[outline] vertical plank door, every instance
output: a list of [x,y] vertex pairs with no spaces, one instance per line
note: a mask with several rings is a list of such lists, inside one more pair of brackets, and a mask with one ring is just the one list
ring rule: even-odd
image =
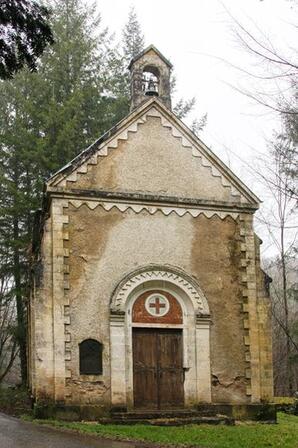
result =
[[133,330],[133,362],[134,404],[136,408],[159,409],[176,408],[183,407],[184,403],[184,384],[183,359],[182,330],[147,329],[142,328]]
[[138,408],[157,409],[158,405],[157,365],[157,332],[150,329],[142,329],[133,329],[133,376],[134,398],[134,406]]
[[159,401],[158,406],[160,409],[173,408],[180,408],[184,406],[184,380],[183,359],[182,330],[160,330],[158,333],[158,397]]

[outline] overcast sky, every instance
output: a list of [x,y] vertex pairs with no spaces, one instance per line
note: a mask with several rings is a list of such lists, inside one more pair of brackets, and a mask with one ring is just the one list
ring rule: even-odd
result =
[[[123,27],[126,22],[130,6],[134,6],[144,33],[146,46],[153,43],[174,65],[177,82],[177,97],[196,97],[197,103],[194,112],[188,121],[207,112],[208,116],[207,125],[201,137],[222,160],[233,169],[262,200],[266,201],[266,195],[261,186],[249,172],[245,163],[253,164],[258,154],[266,151],[267,140],[271,137],[273,130],[280,128],[276,114],[256,104],[250,99],[234,90],[231,86],[238,87],[252,85],[253,81],[242,72],[234,68],[230,64],[255,71],[263,68],[256,65],[256,61],[246,54],[237,41],[232,31],[233,22],[227,10],[249,29],[256,33],[256,27],[275,44],[280,51],[286,53],[295,46],[293,20],[293,13],[290,0],[179,0],[97,0],[98,9],[101,13],[104,24],[120,38]],[[273,250],[266,238],[266,231],[260,227],[261,236],[265,241],[263,247],[266,254],[272,254]]]

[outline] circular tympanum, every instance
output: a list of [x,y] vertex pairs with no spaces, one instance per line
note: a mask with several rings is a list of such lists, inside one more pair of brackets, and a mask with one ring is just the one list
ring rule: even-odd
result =
[[154,293],[147,298],[145,303],[145,307],[149,314],[155,317],[160,317],[164,316],[168,313],[170,306],[168,299],[164,296],[160,294]]

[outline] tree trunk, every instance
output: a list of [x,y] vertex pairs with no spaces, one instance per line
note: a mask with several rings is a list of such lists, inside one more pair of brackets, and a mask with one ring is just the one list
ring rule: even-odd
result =
[[13,234],[15,243],[13,259],[14,259],[13,273],[14,277],[15,289],[16,304],[17,310],[17,325],[18,329],[17,334],[17,339],[19,346],[20,352],[21,373],[22,383],[26,385],[27,379],[27,363],[26,340],[26,317],[25,306],[22,293],[21,270],[20,256],[18,247],[19,233],[19,225],[17,217],[14,217],[13,222]]

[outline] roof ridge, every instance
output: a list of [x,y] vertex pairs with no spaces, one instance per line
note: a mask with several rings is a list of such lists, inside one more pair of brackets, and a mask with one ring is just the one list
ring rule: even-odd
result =
[[128,68],[129,70],[133,64],[145,54],[151,50],[152,50],[157,53],[160,58],[171,68],[169,69],[173,68],[173,64],[156,48],[153,44],[151,44],[131,59]]

